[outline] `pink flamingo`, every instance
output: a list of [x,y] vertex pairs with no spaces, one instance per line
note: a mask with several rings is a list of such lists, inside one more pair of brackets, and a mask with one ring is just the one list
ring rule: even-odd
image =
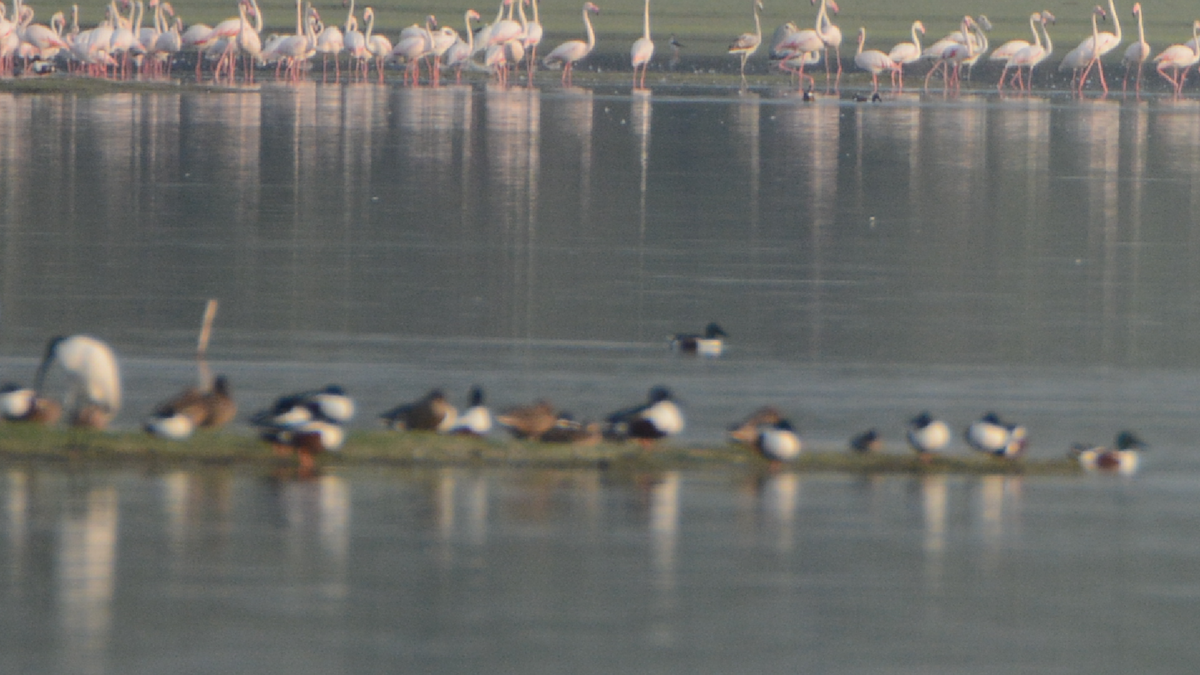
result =
[[[1016,52],[1005,67],[1006,69],[1010,66],[1016,68],[1015,78],[1019,87],[1027,91],[1031,90],[1033,68],[1047,59],[1053,51],[1053,45],[1046,26],[1047,22],[1054,23],[1055,17],[1047,11],[1039,13],[1039,18],[1044,44],[1042,39],[1037,39],[1036,43]],[[1023,80],[1021,74],[1021,67],[1028,67],[1028,83]]]
[[855,58],[855,64],[861,69],[870,72],[872,76],[873,86],[872,96],[878,92],[878,74],[886,70],[895,70],[897,66],[888,55],[878,50],[868,50],[864,51],[863,47],[865,42],[865,27],[860,27],[858,35],[858,48]]
[[726,53],[739,55],[741,62],[740,70],[743,88],[747,85],[744,71],[747,60],[760,46],[762,37],[760,13],[763,9],[761,1],[755,0],[753,8],[756,27],[756,33],[744,33],[738,36],[728,49]]
[[[644,29],[643,36],[634,42],[631,49],[631,61],[633,69],[634,88],[644,88],[644,81],[647,67],[653,55],[655,47],[651,38],[650,27],[650,0],[645,0],[644,7]],[[638,66],[642,68],[642,74],[640,86],[638,80]]]
[[1142,11],[1140,1],[1133,6],[1132,12],[1138,21],[1138,41],[1131,44],[1124,53],[1123,62],[1126,66],[1121,89],[1125,92],[1129,71],[1131,66],[1135,67],[1137,72],[1135,91],[1140,92],[1140,81],[1144,62],[1150,58],[1152,51],[1150,45],[1144,40],[1144,29]]
[[595,47],[595,36],[593,27],[588,13],[599,14],[599,8],[591,2],[584,2],[582,16],[585,24],[587,36],[587,41],[573,40],[562,43],[549,53],[543,60],[544,65],[551,67],[561,65],[563,69],[562,83],[571,87],[571,77],[574,63],[586,57]]
[[899,91],[903,92],[903,66],[914,63],[920,59],[922,52],[918,32],[925,35],[926,29],[920,20],[912,22],[911,31],[912,41],[899,43],[889,52],[888,57],[895,63],[896,67],[892,72],[892,79],[893,89],[896,89],[897,78],[899,82]]
[[[1200,61],[1200,20],[1193,23],[1193,40],[1186,45],[1172,45],[1159,54],[1154,60],[1157,65],[1155,70],[1172,84],[1176,95],[1180,95],[1188,69]],[[1173,70],[1173,76],[1168,76],[1165,71],[1169,68]]]

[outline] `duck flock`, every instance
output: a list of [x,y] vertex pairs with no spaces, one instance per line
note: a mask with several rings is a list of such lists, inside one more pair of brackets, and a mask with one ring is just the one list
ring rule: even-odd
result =
[[[386,428],[402,432],[428,432],[485,437],[498,425],[518,439],[551,444],[595,444],[602,440],[638,442],[649,450],[658,440],[678,436],[686,426],[683,412],[667,387],[654,387],[644,402],[614,411],[597,422],[582,422],[544,399],[493,414],[486,405],[482,388],[472,388],[466,408],[459,412],[440,388],[379,415]],[[49,341],[31,387],[9,383],[0,388],[0,417],[8,423],[56,424],[64,415],[70,425],[104,430],[120,410],[122,393],[118,360],[109,345],[89,335],[58,336]],[[345,425],[355,417],[356,403],[341,386],[332,386],[280,396],[271,406],[252,415],[249,422],[278,455],[296,455],[303,469],[312,469],[317,455],[341,450],[346,440]],[[198,428],[218,428],[234,420],[238,410],[226,377],[213,377],[202,364],[200,386],[191,386],[154,408],[143,427],[151,435],[174,440],[188,439]],[[803,443],[791,423],[775,407],[763,407],[729,429],[728,440],[754,450],[774,466],[798,459]],[[1003,460],[1021,458],[1028,445],[1027,429],[990,412],[968,426],[963,437],[972,449]],[[1147,446],[1130,431],[1122,431],[1112,448],[1077,445],[1070,452],[1085,469],[1129,475],[1137,471],[1139,452]],[[924,411],[907,424],[906,441],[922,462],[928,462],[948,447],[952,434],[947,423]],[[671,338],[671,348],[680,354],[713,358],[721,356],[725,332],[714,322],[702,334],[678,334]],[[65,405],[43,394],[47,372],[57,364],[71,381]],[[878,452],[882,446],[879,433],[874,428],[850,439],[850,450],[859,453]],[[201,338],[201,365],[206,340]]]
[[[570,85],[573,66],[593,52],[597,39],[591,17],[601,10],[591,2],[582,3],[583,39],[563,42],[538,59],[543,33],[537,0],[502,0],[494,19],[486,24],[474,9],[465,10],[462,33],[430,16],[402,30],[394,41],[374,31],[375,9],[365,6],[360,23],[353,0],[343,23],[327,22],[315,7],[297,0],[295,33],[263,35],[263,14],[256,0],[237,0],[237,15],[212,26],[196,23],[187,26],[167,0],[110,0],[101,23],[81,30],[78,5],[72,5],[69,24],[64,11],[55,12],[47,24],[34,23],[35,9],[20,0],[14,0],[11,15],[0,2],[0,75],[65,71],[95,77],[170,76],[172,64],[185,56],[195,62],[197,81],[207,66],[215,82],[242,80],[252,83],[257,68],[273,68],[277,79],[295,81],[304,78],[319,58],[322,77],[328,77],[331,59],[336,80],[345,61],[353,77],[366,79],[372,64],[381,83],[390,64],[404,67],[404,83],[421,84],[424,63],[427,82],[436,86],[446,70],[460,82],[464,71],[486,73],[505,85],[511,73],[524,69],[531,83],[537,67],[561,68],[563,82]],[[903,91],[905,71],[925,66],[924,88],[937,73],[946,89],[958,89],[962,72],[985,60],[1001,69],[997,88],[1030,91],[1034,69],[1049,62],[1055,50],[1050,30],[1055,15],[1043,10],[1029,14],[1031,40],[1012,39],[991,50],[988,33],[993,27],[986,17],[964,17],[958,29],[933,43],[921,44],[926,28],[920,19],[911,23],[911,39],[887,50],[866,49],[867,29],[859,28],[854,65],[872,76],[873,96],[878,96],[880,74],[890,75],[893,91]],[[815,81],[804,69],[825,62],[827,88],[840,85],[842,32],[833,19],[840,10],[835,0],[809,0],[817,10],[812,29],[800,29],[794,21],[779,26],[770,37],[768,53],[773,68],[790,74],[811,99]],[[1131,79],[1140,92],[1143,67],[1148,61],[1176,94],[1181,93],[1189,70],[1200,61],[1200,20],[1193,23],[1191,40],[1154,52],[1146,41],[1141,4],[1131,7],[1137,22],[1136,39],[1123,51],[1123,89]],[[1091,12],[1092,32],[1060,60],[1058,70],[1072,73],[1071,89],[1081,91],[1093,71],[1100,88],[1109,91],[1103,63],[1125,40],[1114,0],[1108,0],[1107,9],[1097,4]],[[642,87],[656,47],[651,35],[650,0],[644,0],[643,34],[629,48],[634,87]],[[741,34],[732,41],[727,52],[739,58],[743,85],[747,61],[763,46],[762,0],[752,0],[754,31]],[[671,66],[677,65],[682,44],[670,36]],[[1111,21],[1113,30],[1100,30],[1100,23]]]

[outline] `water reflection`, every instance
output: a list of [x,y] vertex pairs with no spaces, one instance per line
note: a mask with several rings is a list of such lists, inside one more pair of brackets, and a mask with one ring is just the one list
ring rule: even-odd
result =
[[68,506],[59,527],[58,578],[58,609],[60,624],[62,671],[78,673],[105,673],[112,622],[112,605],[114,593],[118,522],[118,495],[116,489],[110,486],[92,489]]

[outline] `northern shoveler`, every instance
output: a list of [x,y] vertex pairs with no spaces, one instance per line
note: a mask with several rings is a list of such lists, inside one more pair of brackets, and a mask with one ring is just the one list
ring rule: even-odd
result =
[[[236,417],[237,406],[234,400],[226,376],[217,376],[210,390],[202,390],[196,387],[189,387],[173,398],[159,405],[144,425],[145,430],[154,435],[172,439],[188,438],[196,428],[204,427],[219,428]],[[289,402],[278,416],[282,419],[307,416],[311,419],[313,414],[309,407],[303,407],[297,412],[294,402]],[[258,421],[265,423],[270,420],[264,417]],[[180,417],[187,418],[188,422],[184,422]]]
[[760,427],[774,425],[784,419],[781,413],[773,407],[765,406],[753,412],[741,422],[730,426],[728,435],[731,441],[748,445],[754,444],[758,437]]
[[1027,431],[1024,426],[1003,422],[995,412],[988,412],[979,420],[971,424],[965,431],[965,440],[975,450],[1003,458],[1014,458],[1022,455],[1027,446]]
[[854,452],[865,453],[876,452],[882,449],[882,440],[880,435],[876,429],[872,428],[855,436],[850,439],[849,446]]
[[659,386],[650,391],[647,403],[615,412],[607,416],[607,427],[605,436],[621,440],[632,438],[644,444],[648,444],[658,439],[677,435],[682,432],[685,424],[682,412],[673,400],[671,392],[667,388]]
[[444,432],[452,428],[458,418],[457,410],[447,400],[442,389],[433,389],[422,398],[410,403],[403,404],[384,413],[381,417],[388,428],[395,430],[424,431],[435,431]]
[[55,423],[61,418],[62,408],[58,402],[48,398],[40,397],[34,389],[23,387],[12,383],[8,383],[0,387],[0,417],[6,421],[21,422],[30,422],[49,425]]
[[333,452],[341,449],[345,440],[345,432],[339,424],[325,420],[311,420],[293,425],[264,430],[261,438],[270,443],[278,456],[293,453],[297,456],[302,469],[311,470],[315,464],[315,456],[327,452]]
[[1078,443],[1072,446],[1069,454],[1077,459],[1085,470],[1131,475],[1137,472],[1140,462],[1140,453],[1148,449],[1148,445],[1139,439],[1132,431],[1124,430],[1117,435],[1114,449],[1100,446],[1089,446]]
[[470,391],[467,409],[459,415],[447,433],[464,435],[485,436],[491,431],[493,423],[491,411],[485,404],[483,391],[480,386],[474,386]]
[[548,432],[556,427],[561,417],[556,407],[546,400],[539,400],[531,405],[509,409],[496,416],[496,422],[507,428],[516,439],[526,439],[539,440]]
[[773,424],[760,426],[753,446],[763,457],[775,462],[784,462],[793,460],[801,454],[802,446],[801,441],[788,420],[782,419]]
[[929,459],[932,453],[940,452],[949,443],[950,431],[945,422],[933,418],[929,411],[924,411],[910,421],[907,428],[906,437],[911,447],[924,459]]
[[714,357],[719,356],[723,350],[723,338],[728,336],[722,328],[714,322],[709,324],[702,335],[694,334],[676,334],[671,337],[671,346],[673,350],[683,353]]
[[323,421],[341,424],[351,421],[355,412],[355,405],[353,400],[340,385],[329,385],[322,389],[291,394],[278,398],[271,407],[258,413],[252,418],[252,422],[259,426],[288,426],[310,421]]

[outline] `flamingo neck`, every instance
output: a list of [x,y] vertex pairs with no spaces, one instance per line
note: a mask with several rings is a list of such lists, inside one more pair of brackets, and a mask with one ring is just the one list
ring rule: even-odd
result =
[[1041,23],[1041,29],[1044,37],[1045,45],[1045,56],[1047,57],[1053,52],[1052,43],[1046,26],[1046,22],[1044,19]]
[[466,33],[468,37],[468,54],[474,51],[474,47],[473,32],[471,26],[471,16],[469,10],[465,15],[465,19]]
[[346,25],[346,31],[349,32],[350,20],[354,18],[355,4],[354,0],[350,0],[349,9]]
[[1041,46],[1041,35],[1038,29],[1038,25],[1037,25],[1041,18],[1041,14],[1036,12],[1030,15],[1030,27],[1035,39],[1034,45]]
[[1194,22],[1193,27],[1193,35],[1192,48],[1193,52],[1200,56],[1200,22]]
[[515,0],[518,4],[518,14],[520,22],[523,32],[527,30],[528,22],[527,18],[524,11],[524,0]]
[[296,0],[296,13],[297,17],[296,32],[296,36],[304,36],[305,33],[303,24],[301,0]]
[[915,47],[918,54],[921,52],[921,47],[920,42],[918,36],[917,25],[918,25],[915,21],[911,29],[912,41]]
[[1144,32],[1143,20],[1142,16],[1142,12],[1139,7],[1138,16],[1138,23],[1139,43],[1145,43]]
[[595,36],[593,27],[590,21],[589,12],[586,6],[583,11],[583,19],[585,23],[587,36],[587,51],[590,52],[595,47]]
[[531,4],[533,12],[533,23],[540,23],[539,15],[538,4],[537,0],[531,0]]
[[366,17],[366,30],[365,35],[364,42],[369,45],[371,39],[371,35],[373,30],[374,19],[374,15],[373,11],[368,15]]
[[650,0],[645,0],[644,11],[644,33],[643,37],[648,40],[651,40],[650,25]]
[[1114,0],[1109,0],[1109,6],[1113,16],[1114,25],[1116,42],[1119,44],[1122,38],[1122,32],[1118,16],[1115,7]]
[[760,18],[759,13],[759,7],[757,1],[754,6],[754,16],[756,24],[756,37],[757,35],[760,43],[762,34]]
[[856,54],[860,56],[863,52],[863,49],[865,41],[865,29],[860,28],[858,40],[858,46]]

